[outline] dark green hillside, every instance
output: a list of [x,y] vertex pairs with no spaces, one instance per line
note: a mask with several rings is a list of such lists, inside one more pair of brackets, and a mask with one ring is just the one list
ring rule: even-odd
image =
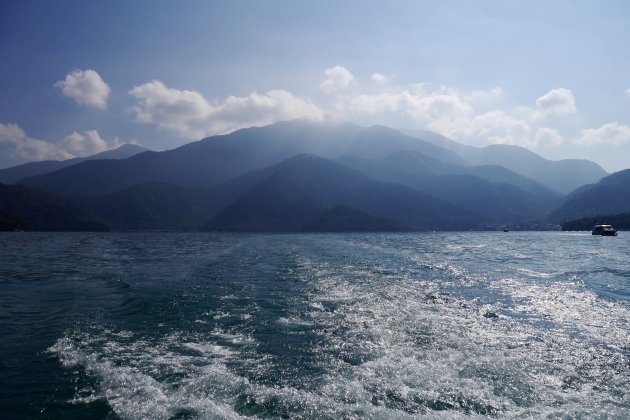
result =
[[44,192],[27,188],[22,186],[13,186],[0,184],[0,218],[5,229],[21,228],[25,230],[48,231],[99,231],[109,229],[105,225],[77,217],[69,208],[69,201]]
[[358,210],[343,206],[336,206],[332,208],[321,212],[313,220],[302,227],[302,231],[313,232],[399,232],[413,230],[404,224],[382,217],[374,216]]
[[630,230],[630,212],[607,215],[598,215],[591,217],[584,218],[567,221],[561,224],[562,230],[569,231],[590,231],[592,228],[595,220],[599,224],[611,224],[616,230]]
[[28,230],[29,228],[28,224],[22,220],[13,215],[0,211],[0,231]]
[[98,197],[89,197],[72,199],[72,211],[84,218],[100,221],[114,230],[192,230],[197,229],[200,223],[207,218],[211,210],[211,191],[199,189],[195,190],[166,184],[151,183],[128,188],[118,192]]

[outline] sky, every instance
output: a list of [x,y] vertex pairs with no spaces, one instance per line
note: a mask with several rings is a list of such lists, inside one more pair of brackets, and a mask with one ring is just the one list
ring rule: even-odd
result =
[[401,129],[428,129],[475,147],[496,143],[521,145],[549,159],[580,158],[594,160],[609,172],[630,168],[630,1],[390,1],[190,0],[181,2],[156,0],[66,1],[3,0],[0,4],[0,168],[35,160],[60,159],[89,155],[132,142],[156,150],[170,149],[205,137],[296,118],[335,118],[367,126],[379,124]]

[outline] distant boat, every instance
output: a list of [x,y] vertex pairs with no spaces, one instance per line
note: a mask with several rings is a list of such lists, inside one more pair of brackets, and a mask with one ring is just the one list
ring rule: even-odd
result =
[[509,230],[506,226],[504,229],[503,227],[503,232],[509,232]]
[[611,225],[601,224],[596,224],[595,226],[594,224],[592,231],[592,235],[611,236],[617,236],[617,232]]

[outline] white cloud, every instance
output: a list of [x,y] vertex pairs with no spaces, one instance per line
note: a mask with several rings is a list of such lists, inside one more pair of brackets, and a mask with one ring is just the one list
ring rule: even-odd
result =
[[625,90],[626,94],[630,95],[630,88],[628,88],[627,90],[626,88],[626,92]]
[[198,139],[209,135],[227,133],[241,128],[266,125],[279,121],[305,117],[318,119],[323,117],[323,112],[311,102],[294,96],[289,92],[282,90],[272,90],[264,94],[252,93],[248,96],[242,97],[230,96],[221,103],[211,104],[199,93],[195,91],[174,89],[168,87],[158,80],[147,83],[133,88],[128,92],[140,102],[132,110],[138,122],[157,125],[175,132],[188,139]]
[[13,123],[5,124],[0,123],[0,145],[14,158],[24,161],[43,160],[50,159],[54,160],[72,158],[71,154],[55,145],[44,141],[28,137],[24,131],[18,125]]
[[367,94],[360,95],[350,100],[350,110],[359,113],[375,114],[384,113],[395,113],[402,114],[425,123],[427,127],[448,136],[454,136],[472,118],[474,111],[471,105],[466,103],[454,89],[443,87],[433,91],[427,91],[427,85],[417,85],[414,90],[405,90],[397,92],[371,95]]
[[469,125],[462,130],[465,137],[477,139],[480,144],[505,144],[525,146],[531,146],[531,141],[530,137],[531,129],[526,121],[509,115],[501,110],[497,110],[473,117]]
[[573,139],[574,143],[585,145],[592,145],[605,144],[620,145],[630,142],[630,127],[626,125],[622,125],[616,122],[607,123],[597,128],[586,129],[582,129],[577,137]]
[[535,144],[539,146],[557,147],[564,143],[564,139],[556,129],[546,127],[542,127],[537,130],[535,138]]
[[536,100],[537,111],[534,115],[534,119],[541,119],[554,116],[560,116],[572,114],[576,112],[577,108],[575,103],[575,99],[571,90],[564,88],[556,88],[548,92]]
[[387,93],[371,95],[372,94],[362,94],[355,97],[350,101],[350,106],[351,110],[359,113],[376,114],[389,112],[390,113],[402,111],[404,113],[404,104],[409,100],[410,94],[407,90],[399,93]]
[[504,90],[500,87],[496,87],[489,90],[476,90],[464,95],[464,101],[475,106],[482,106],[487,107],[496,105],[498,101],[502,99],[504,95]]
[[111,91],[110,87],[106,84],[98,73],[93,70],[81,70],[77,69],[67,74],[64,80],[56,82],[54,86],[60,88],[64,96],[72,98],[79,104],[102,109],[106,108],[107,104],[107,99]]
[[374,73],[371,75],[371,79],[374,83],[381,84],[385,84],[389,82],[389,80],[385,75],[378,73]]
[[346,68],[342,66],[335,66],[330,68],[325,71],[325,74],[328,78],[320,84],[320,88],[327,94],[332,94],[340,90],[347,88],[354,79],[354,77],[350,71]]
[[0,143],[11,143],[18,142],[26,138],[26,134],[18,125],[14,123],[4,124],[0,123]]
[[374,94],[364,93],[346,99],[346,107],[338,107],[357,114],[365,114],[377,117],[390,117],[399,120],[406,118],[417,124],[451,138],[473,144],[482,145],[501,143],[529,147],[556,146],[564,142],[563,136],[554,128],[549,127],[550,117],[571,115],[577,111],[575,99],[571,90],[564,88],[553,89],[536,99],[536,106],[522,106],[505,109],[501,106],[505,96],[504,90],[500,87],[483,90],[466,91],[446,86],[437,87],[424,83],[404,88],[389,88],[387,92],[381,92]]
[[115,138],[108,140],[103,139],[96,130],[89,130],[82,133],[74,132],[65,138],[62,143],[63,148],[73,155],[79,157],[88,156],[108,150],[116,148],[124,144],[117,138]]

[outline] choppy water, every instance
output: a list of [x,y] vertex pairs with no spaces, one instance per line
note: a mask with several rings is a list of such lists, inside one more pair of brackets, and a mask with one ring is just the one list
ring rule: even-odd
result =
[[11,233],[0,235],[0,409],[3,418],[340,418],[576,417],[626,418],[630,416],[630,234],[604,238],[582,233],[545,232],[541,233],[499,232],[359,235],[262,235],[166,234],[57,234]]

